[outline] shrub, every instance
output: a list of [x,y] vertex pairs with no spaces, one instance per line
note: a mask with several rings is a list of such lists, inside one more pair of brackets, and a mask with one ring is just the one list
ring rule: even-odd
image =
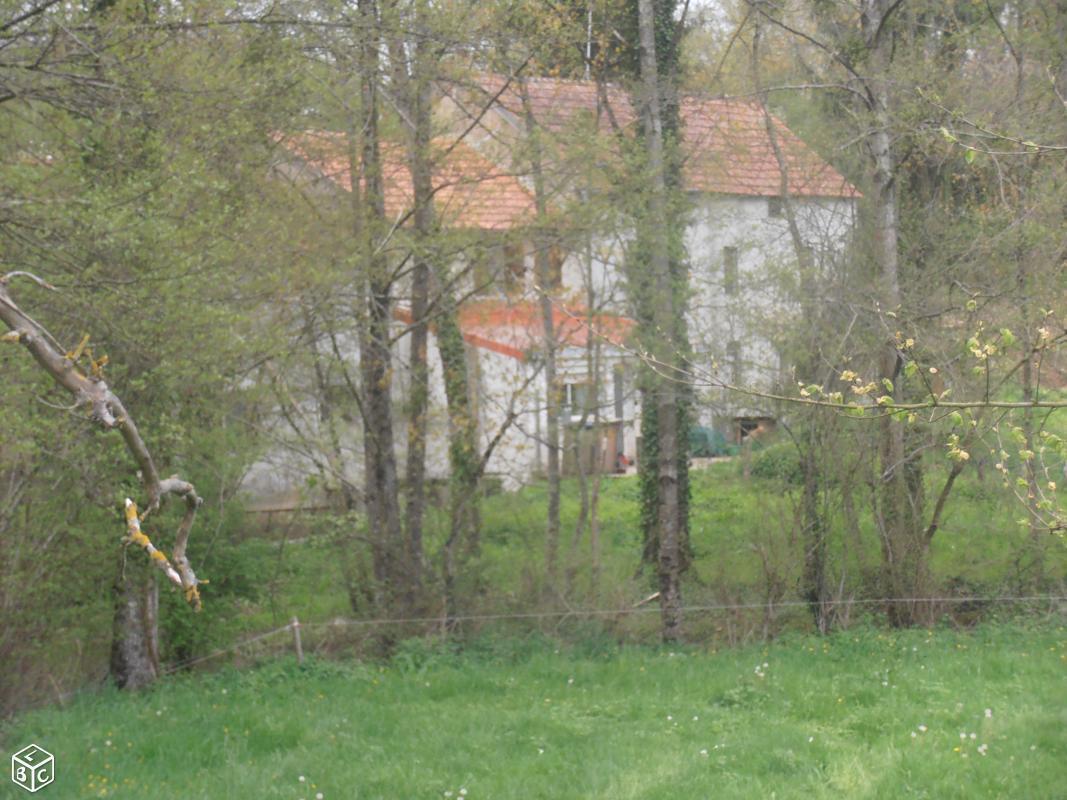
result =
[[757,477],[770,480],[777,480],[792,485],[799,485],[802,481],[802,474],[799,454],[796,448],[789,442],[778,442],[765,447],[754,454],[751,469],[751,474]]

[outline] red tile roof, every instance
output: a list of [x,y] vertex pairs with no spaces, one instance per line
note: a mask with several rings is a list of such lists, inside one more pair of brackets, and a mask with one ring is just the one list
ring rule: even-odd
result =
[[[467,145],[449,140],[436,140],[432,145],[438,156],[433,175],[435,210],[441,223],[452,227],[488,230],[505,230],[531,221],[535,212],[534,199],[515,176],[507,174]],[[351,190],[351,181],[344,133],[308,131],[297,135],[278,137],[285,147],[309,166],[347,191]],[[382,166],[387,217],[397,219],[409,212],[413,204],[412,180],[404,148],[394,143],[382,146]]]
[[[501,299],[470,300],[459,308],[459,324],[465,340],[471,345],[503,354],[524,361],[530,352],[540,349],[544,340],[542,314],[540,304],[530,301],[509,302]],[[586,347],[590,336],[599,336],[609,344],[622,345],[636,323],[632,319],[610,314],[594,314],[590,321],[584,308],[553,305],[553,325],[558,346]],[[409,324],[413,321],[410,309],[398,306],[393,314],[398,321]]]
[[[680,111],[683,127],[684,178],[687,190],[738,195],[775,196],[780,195],[780,172],[767,131],[762,109],[757,102],[717,99],[689,95],[682,98]],[[529,78],[526,82],[531,109],[538,122],[548,130],[558,132],[584,118],[592,123],[595,118],[601,132],[611,131],[614,123],[622,129],[631,129],[637,121],[629,93],[618,85],[605,85],[601,90],[595,82],[547,78]],[[787,162],[791,195],[813,197],[859,197],[859,192],[843,176],[772,115],[779,144]],[[478,79],[482,89],[492,97],[501,92],[498,102],[499,107],[522,119],[523,107],[517,83],[513,82],[505,88],[505,77],[490,75]]]

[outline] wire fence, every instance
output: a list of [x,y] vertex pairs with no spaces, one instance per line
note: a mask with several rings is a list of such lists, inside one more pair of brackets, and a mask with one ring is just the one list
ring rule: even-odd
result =
[[[325,631],[355,628],[367,630],[395,626],[432,625],[443,631],[450,625],[500,621],[528,621],[621,618],[659,613],[659,606],[653,602],[655,594],[635,605],[603,609],[583,609],[569,608],[541,611],[462,614],[448,617],[442,615],[405,617],[351,618],[338,617],[323,621],[301,622],[295,615],[288,624],[253,634],[229,645],[198,656],[163,666],[159,674],[166,676],[246,649],[284,634],[291,639],[290,645],[274,649],[269,654],[277,656],[292,646],[299,662],[304,660],[302,630]],[[986,596],[972,595],[893,598],[864,598],[833,601],[825,605],[863,607],[911,603],[958,605],[972,604],[1047,604],[1049,614],[1067,612],[1067,595],[1018,595]],[[807,608],[812,604],[800,599],[768,602],[696,604],[683,607],[682,611],[692,620],[693,615],[717,612],[766,611]],[[62,692],[57,688],[51,698],[25,704],[18,709],[6,709],[5,713],[24,712],[56,701],[61,706],[89,689],[85,687]]]
[[[544,611],[461,614],[449,617],[441,615],[427,616],[366,618],[333,618],[325,621],[301,622],[294,616],[288,624],[250,636],[231,645],[203,655],[171,664],[160,670],[164,674],[171,674],[243,649],[255,643],[286,633],[293,639],[293,646],[299,660],[303,663],[303,642],[300,630],[326,630],[352,627],[361,628],[379,628],[391,626],[437,625],[442,629],[464,623],[611,618],[619,618],[635,615],[658,614],[660,610],[658,605],[643,601],[638,605],[619,608],[599,609],[578,609],[572,608]],[[958,605],[973,604],[1048,604],[1051,610],[1058,604],[1067,603],[1067,595],[974,596],[866,598],[836,601],[825,605],[871,607],[900,604]],[[682,613],[688,615],[717,612],[752,611],[772,611],[790,608],[810,608],[811,602],[799,600],[785,600],[772,602],[700,604],[683,606]]]

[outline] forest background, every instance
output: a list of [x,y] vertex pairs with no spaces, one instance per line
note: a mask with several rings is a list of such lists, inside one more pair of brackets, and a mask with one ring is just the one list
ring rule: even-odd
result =
[[[995,598],[1064,596],[1064,302],[1067,228],[1067,6],[1042,2],[730,2],[701,8],[667,0],[444,2],[385,0],[259,4],[96,2],[6,2],[0,18],[0,311],[10,330],[0,353],[0,698],[8,711],[105,678],[129,687],[289,618],[420,619],[332,640],[329,647],[379,653],[428,631],[462,638],[501,613],[572,635],[677,641],[772,636],[787,626],[829,631],[871,613],[898,627],[934,622],[949,610],[964,621],[1002,607]],[[637,352],[644,365],[641,473],[636,479],[560,478],[561,433],[547,430],[547,474],[516,495],[494,494],[470,415],[470,380],[456,323],[465,239],[434,222],[432,102],[438,86],[470,84],[487,71],[521,84],[541,74],[623,85],[641,115],[610,188],[567,216],[570,239],[620,216],[635,234],[626,256]],[[733,386],[714,364],[694,364],[683,329],[691,264],[679,242],[687,208],[677,159],[678,98],[686,92],[744,98],[776,113],[863,192],[851,245],[831,262],[813,263],[798,245],[795,264],[766,274],[790,305],[755,320],[796,366],[780,387]],[[327,489],[329,508],[276,523],[243,512],[239,488],[247,469],[277,438],[277,415],[298,384],[321,421],[315,484]],[[785,423],[777,440],[708,471],[689,473],[689,413],[711,391],[759,393]],[[279,132],[341,131],[360,181],[349,205],[321,202],[278,177]],[[439,358],[449,386],[449,481],[427,481],[423,386],[430,358]],[[400,142],[413,177],[415,201],[402,231],[383,213],[381,145]],[[365,481],[353,486],[331,460],[330,423],[346,415],[357,420],[365,442]],[[400,407],[390,400],[395,357],[391,310],[410,306],[412,398]],[[149,512],[143,528],[173,561],[176,579],[155,568],[124,509],[127,497]],[[562,224],[539,201],[537,271],[544,276]],[[513,158],[536,188],[539,132]],[[547,336],[543,378],[548,409],[559,401]],[[328,341],[358,341],[362,357],[354,371]],[[571,144],[585,153],[605,144],[594,138]],[[647,597],[659,614],[629,613]],[[425,348],[432,322],[441,352]]]

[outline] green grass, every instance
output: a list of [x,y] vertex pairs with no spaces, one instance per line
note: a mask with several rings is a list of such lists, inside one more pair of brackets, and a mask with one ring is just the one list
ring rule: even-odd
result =
[[170,680],[143,694],[121,695],[111,690],[81,697],[68,709],[30,713],[11,722],[2,736],[8,751],[34,741],[57,755],[57,781],[40,795],[49,798],[315,798],[460,798],[574,798],[938,798],[1067,798],[1067,634],[1064,627],[987,625],[969,632],[852,630],[823,639],[790,635],[771,645],[715,652],[650,648],[559,650],[548,639],[476,640],[461,654],[424,642],[407,642],[389,664],[310,662],[303,669],[286,660],[241,673],[230,671]]

